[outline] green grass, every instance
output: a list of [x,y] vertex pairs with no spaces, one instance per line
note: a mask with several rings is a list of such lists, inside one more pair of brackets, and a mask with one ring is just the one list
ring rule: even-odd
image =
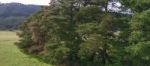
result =
[[20,50],[13,44],[19,40],[19,38],[17,37],[15,32],[5,31],[0,31],[0,66],[51,66],[51,65],[41,62],[38,60],[29,56],[24,54],[25,53],[20,52]]

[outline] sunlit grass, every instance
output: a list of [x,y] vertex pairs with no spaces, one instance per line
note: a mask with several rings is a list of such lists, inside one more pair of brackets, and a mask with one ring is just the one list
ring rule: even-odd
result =
[[41,62],[38,60],[34,58],[30,57],[29,56],[24,54],[25,53],[20,52],[19,49],[13,44],[19,40],[19,38],[17,37],[15,32],[5,31],[0,31],[0,66],[51,66],[51,65],[43,63],[44,62]]

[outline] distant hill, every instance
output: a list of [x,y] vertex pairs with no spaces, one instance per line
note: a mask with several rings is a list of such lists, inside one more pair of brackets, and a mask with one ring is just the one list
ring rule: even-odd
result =
[[8,30],[6,29],[12,30],[17,28],[20,23],[24,21],[27,17],[36,12],[40,9],[40,6],[38,5],[26,5],[19,3],[0,3],[0,30]]

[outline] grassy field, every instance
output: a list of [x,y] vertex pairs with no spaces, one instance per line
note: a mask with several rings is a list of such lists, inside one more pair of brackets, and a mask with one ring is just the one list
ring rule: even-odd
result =
[[26,55],[19,51],[19,49],[13,44],[18,41],[19,38],[16,36],[15,32],[4,31],[0,31],[0,66],[51,66],[51,65],[43,63],[44,62],[41,62],[38,60],[34,58],[32,58],[27,55]]

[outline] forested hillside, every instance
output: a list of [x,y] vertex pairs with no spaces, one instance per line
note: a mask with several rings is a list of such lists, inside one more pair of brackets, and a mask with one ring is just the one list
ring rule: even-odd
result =
[[26,5],[18,3],[0,3],[0,30],[12,30],[17,28],[19,24],[20,25],[27,17],[36,12],[40,9],[40,6],[34,5]]
[[[22,24],[20,28],[21,32],[18,32],[19,37],[20,35],[21,40],[17,44],[20,49],[27,54],[35,56],[41,59],[45,62],[58,66],[150,66],[150,18],[150,0],[112,0],[115,1],[119,1],[122,5],[119,6],[120,11],[111,11],[107,8],[113,8],[108,6],[109,1],[111,0],[52,0],[50,4],[50,6],[44,7],[39,11],[35,14],[33,15]],[[131,13],[123,13],[124,11],[128,11],[129,9],[133,12]],[[114,6],[115,2],[111,4]]]

